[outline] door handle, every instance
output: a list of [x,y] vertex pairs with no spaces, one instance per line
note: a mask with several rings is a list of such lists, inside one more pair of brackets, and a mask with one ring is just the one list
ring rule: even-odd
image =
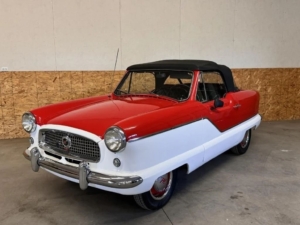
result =
[[241,105],[239,104],[237,104],[232,107],[235,108],[235,109],[241,107]]

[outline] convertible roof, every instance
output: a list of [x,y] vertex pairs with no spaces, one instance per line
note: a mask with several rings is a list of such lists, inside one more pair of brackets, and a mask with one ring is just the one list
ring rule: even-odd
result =
[[222,76],[226,85],[228,91],[235,91],[235,89],[231,70],[226,66],[224,65],[220,65],[214,62],[205,60],[160,60],[162,61],[158,61],[140,64],[136,64],[128,67],[127,69],[128,71],[149,70],[169,70],[192,71],[197,71],[195,70],[203,71],[208,72],[206,71],[211,71],[219,72]]

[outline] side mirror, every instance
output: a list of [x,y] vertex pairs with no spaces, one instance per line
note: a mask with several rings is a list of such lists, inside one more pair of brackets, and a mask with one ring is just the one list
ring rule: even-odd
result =
[[218,98],[214,100],[214,107],[212,107],[212,110],[220,107],[223,107],[224,103],[223,101]]

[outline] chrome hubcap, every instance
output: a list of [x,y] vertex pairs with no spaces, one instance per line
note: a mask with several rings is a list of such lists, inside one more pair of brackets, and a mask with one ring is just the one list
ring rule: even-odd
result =
[[246,132],[244,137],[241,143],[240,144],[242,148],[245,148],[247,145],[249,141],[250,137],[249,133],[250,134],[249,130],[248,129],[247,132]]
[[160,200],[164,198],[168,193],[170,189],[172,182],[173,177],[173,173],[171,172],[170,172],[166,174],[156,179],[156,180],[151,190],[150,191],[151,196],[156,200]]

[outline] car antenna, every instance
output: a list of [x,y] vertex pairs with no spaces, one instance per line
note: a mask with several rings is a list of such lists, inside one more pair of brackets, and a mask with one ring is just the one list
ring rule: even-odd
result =
[[111,81],[111,85],[110,90],[112,90],[112,85],[115,72],[118,58],[119,50],[119,48],[118,48],[116,56],[115,64],[113,73]]

